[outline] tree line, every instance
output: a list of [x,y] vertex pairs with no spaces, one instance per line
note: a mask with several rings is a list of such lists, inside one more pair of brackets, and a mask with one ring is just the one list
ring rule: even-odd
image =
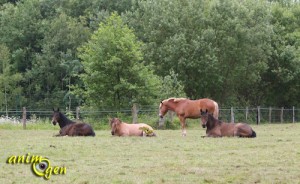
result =
[[79,0],[0,0],[0,101],[1,109],[19,109],[23,106],[34,109],[52,109],[52,107],[66,107],[73,110],[76,106],[100,109],[110,107],[117,109],[131,106],[135,103],[146,105],[158,104],[160,100],[171,97],[187,97],[193,99],[209,97],[213,99],[223,106],[269,106],[288,107],[300,105],[300,2],[293,0],[247,0],[243,1],[235,0],[230,1],[214,0],[159,0],[92,0],[87,2]]

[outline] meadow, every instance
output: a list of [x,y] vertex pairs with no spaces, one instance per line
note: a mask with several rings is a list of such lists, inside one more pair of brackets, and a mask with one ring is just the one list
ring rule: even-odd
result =
[[[206,131],[199,126],[192,126],[187,128],[187,137],[181,137],[181,130],[157,130],[158,137],[153,138],[139,137],[112,137],[109,130],[98,130],[95,137],[54,137],[58,132],[58,127],[43,125],[39,125],[37,129],[34,125],[28,125],[28,130],[22,130],[22,125],[0,125],[0,153],[1,157],[0,168],[0,183],[77,183],[81,184],[94,183],[191,183],[299,183],[300,179],[300,123],[293,124],[271,124],[251,125],[257,134],[257,138],[200,138]],[[52,167],[57,166],[66,167],[66,173],[58,175],[52,174],[48,180],[35,176],[31,170],[31,164],[22,163],[16,164],[7,163],[8,157],[28,154],[48,157]]]

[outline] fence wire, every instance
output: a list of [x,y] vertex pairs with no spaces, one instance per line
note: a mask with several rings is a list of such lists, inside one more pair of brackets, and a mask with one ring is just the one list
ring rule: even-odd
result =
[[[219,113],[219,119],[226,122],[232,122],[261,123],[289,123],[296,122],[300,121],[300,109],[294,108],[259,108],[255,107],[253,108],[220,108]],[[62,111],[75,119],[78,115],[80,119],[86,119],[86,118],[98,120],[106,120],[110,117],[117,117],[121,116],[128,120],[131,120],[132,114],[132,109],[123,109],[121,110],[83,110],[76,112],[76,110],[65,112],[67,111]],[[138,117],[140,116],[152,118],[158,118],[158,112],[159,110],[157,106],[138,106],[136,113]],[[25,117],[29,120],[34,118],[37,119],[50,119],[52,114],[52,110],[35,110],[27,109],[26,112],[27,116]],[[10,110],[8,111],[0,111],[0,116],[3,117],[21,120],[22,116],[22,110]],[[171,118],[165,115],[166,119]]]

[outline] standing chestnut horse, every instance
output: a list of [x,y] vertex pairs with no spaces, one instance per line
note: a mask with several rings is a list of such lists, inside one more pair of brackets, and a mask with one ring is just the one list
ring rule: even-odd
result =
[[67,118],[64,114],[59,111],[59,108],[56,112],[53,108],[52,122],[55,126],[57,122],[58,123],[61,129],[58,135],[56,136],[67,136],[65,135],[72,136],[95,136],[95,133],[93,129],[89,124],[83,123],[77,123]]
[[112,118],[110,121],[111,130],[111,134],[114,136],[147,136],[149,137],[156,136],[152,127],[148,125],[143,123],[133,124],[129,124],[121,121],[120,119],[116,118]]
[[186,124],[185,122],[186,118],[196,119],[201,117],[199,113],[200,109],[208,109],[208,111],[214,115],[214,117],[218,118],[219,109],[218,104],[214,101],[210,99],[207,98],[195,100],[191,100],[184,98],[168,98],[170,99],[163,100],[160,104],[159,111],[159,115],[160,119],[163,119],[163,117],[168,111],[169,110],[173,111],[176,113],[180,120],[182,131],[182,136],[186,136]]
[[209,113],[207,109],[204,111],[200,110],[201,115],[201,119],[203,128],[207,128],[206,133],[206,137],[221,137],[225,136],[229,137],[233,136],[244,137],[252,138],[256,137],[256,133],[248,124],[242,123],[225,123],[215,118]]

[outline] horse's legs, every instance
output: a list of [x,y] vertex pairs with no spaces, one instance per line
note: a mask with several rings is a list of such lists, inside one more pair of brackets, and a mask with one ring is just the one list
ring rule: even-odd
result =
[[222,134],[220,129],[218,128],[210,131],[208,131],[206,133],[206,137],[222,137]]
[[239,124],[235,126],[234,131],[234,136],[243,137],[250,137],[252,133],[252,129],[250,127],[246,126],[243,125],[243,124]]
[[182,136],[186,136],[186,129],[185,124],[186,126],[185,122],[185,118],[181,116],[179,116],[180,121],[181,125],[182,132]]
[[142,130],[142,135],[140,136],[144,137],[147,137],[147,134],[143,131]]

